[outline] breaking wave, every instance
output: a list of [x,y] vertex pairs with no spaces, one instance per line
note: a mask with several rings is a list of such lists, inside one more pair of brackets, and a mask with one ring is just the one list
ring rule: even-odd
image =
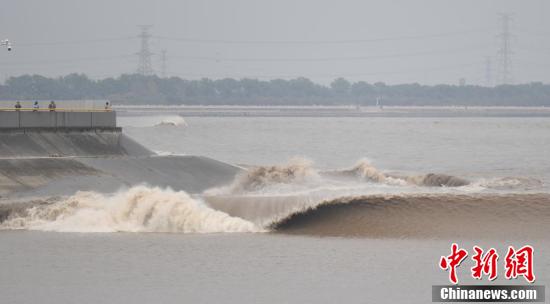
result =
[[522,192],[542,189],[543,182],[533,178],[511,177],[475,180],[471,181],[451,175],[430,173],[409,175],[383,172],[364,159],[350,169],[327,171],[317,171],[310,161],[295,160],[286,165],[278,166],[254,167],[237,177],[231,186],[206,192],[204,198],[207,203],[217,209],[250,221],[267,230],[287,234],[301,234],[322,236],[412,238],[484,237],[489,238],[523,237],[532,238],[550,235],[550,193]]
[[184,191],[138,186],[109,195],[92,192],[78,192],[70,197],[0,205],[0,229],[20,229],[73,232],[169,232],[192,233],[243,232],[259,232],[272,231],[277,233],[315,235],[322,236],[411,238],[488,237],[542,237],[550,234],[550,194],[510,193],[516,189],[527,190],[540,189],[542,182],[534,178],[509,177],[471,181],[446,174],[405,175],[383,172],[364,159],[350,169],[329,171],[318,171],[309,160],[294,158],[286,165],[248,167],[229,186],[207,190],[200,198],[189,197]]
[[288,164],[275,166],[262,166],[252,167],[237,176],[231,185],[218,189],[211,190],[209,194],[226,193],[237,194],[258,191],[270,186],[277,185],[288,185],[305,183],[309,181],[318,180],[319,176],[318,172],[313,167],[311,161],[299,158],[295,158],[290,160]]
[[425,175],[409,176],[385,173],[375,167],[366,159],[360,161],[350,169],[327,171],[320,171],[314,167],[312,162],[306,159],[294,158],[284,165],[264,166],[252,166],[238,175],[230,185],[208,190],[206,195],[237,195],[251,193],[279,193],[296,191],[301,188],[321,188],[331,184],[349,185],[351,180],[355,186],[359,183],[367,183],[394,186],[455,187],[470,185],[469,181],[458,177],[442,174],[429,173]]
[[411,183],[423,186],[440,187],[458,187],[465,186],[470,184],[470,182],[464,179],[458,177],[442,174],[438,174],[430,173],[423,176],[417,177],[408,177],[407,181]]
[[353,173],[360,178],[370,181],[375,182],[381,183],[386,181],[387,177],[383,173],[373,166],[372,166],[368,160],[362,158],[355,167],[349,171]]
[[159,123],[155,124],[155,127],[161,127],[165,126],[174,127],[185,127],[188,125],[187,124],[183,117],[179,116],[172,116],[174,117],[169,117],[162,119]]
[[483,179],[474,183],[477,185],[484,188],[499,190],[529,190],[538,189],[543,186],[543,182],[539,179],[523,177],[503,177],[505,178],[487,179]]
[[451,194],[404,194],[400,195],[377,195],[341,198],[327,201],[296,211],[276,220],[269,225],[270,229],[280,233],[325,236],[332,236],[389,238],[450,238],[455,237],[478,238],[546,238],[550,233],[550,194],[467,195]]
[[[486,192],[490,191],[511,192],[518,190],[536,190],[544,188],[542,181],[532,178],[512,177],[472,180],[472,181],[456,176],[436,173],[420,174],[402,174],[383,171],[374,166],[366,159],[362,159],[354,166],[348,169],[332,170],[323,171],[315,168],[311,161],[301,158],[293,158],[287,164],[268,166],[250,166],[235,177],[232,183],[227,186],[209,189],[203,194],[207,196],[241,196],[246,195],[281,196],[311,195],[316,200],[323,197],[327,199],[349,195],[375,194],[412,192],[421,193],[431,192],[440,193],[452,192],[471,193]],[[339,192],[340,196],[334,196],[335,192]]]
[[54,202],[32,202],[25,204],[11,204],[0,209],[0,229],[22,229],[67,232],[169,232],[192,233],[239,232],[255,232],[260,231],[257,226],[250,222],[244,220],[210,208],[200,201],[192,198],[184,192],[165,189],[137,186],[130,189],[108,196],[93,192],[77,192],[74,196]]
[[468,185],[471,183],[464,179],[449,175],[430,173],[425,175],[411,176],[406,176],[394,174],[388,174],[383,172],[375,167],[366,159],[362,159],[352,169],[346,170],[328,172],[329,175],[336,176],[354,176],[362,180],[378,183],[383,183],[393,185],[412,185],[434,187],[458,187]]

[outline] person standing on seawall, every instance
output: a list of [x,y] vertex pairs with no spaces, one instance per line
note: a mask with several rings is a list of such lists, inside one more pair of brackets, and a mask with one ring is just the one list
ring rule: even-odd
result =
[[38,101],[35,101],[33,105],[33,112],[37,112],[39,110],[39,106]]
[[19,101],[17,101],[14,107],[15,107],[15,111],[20,111],[22,107]]
[[50,112],[54,112],[56,109],[56,105],[54,101],[51,101],[49,105],[48,106]]

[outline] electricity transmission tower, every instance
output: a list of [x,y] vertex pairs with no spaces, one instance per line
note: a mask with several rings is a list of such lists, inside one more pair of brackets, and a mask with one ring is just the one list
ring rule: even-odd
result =
[[167,51],[168,50],[165,49],[161,50],[161,77],[164,78],[166,77],[166,72],[167,68],[166,61],[167,61],[166,56]]
[[137,72],[142,75],[147,76],[153,74],[153,71],[151,62],[151,58],[153,54],[149,48],[149,41],[151,37],[149,30],[153,25],[140,25],[141,32],[138,36],[141,40],[141,47],[140,51],[136,54],[138,57],[139,62],[138,63],[138,67]]
[[493,74],[492,61],[491,57],[487,56],[485,59],[485,82],[487,87],[492,87],[493,85]]
[[498,78],[499,84],[507,84],[511,83],[513,79],[512,74],[512,60],[511,58],[513,53],[511,49],[511,41],[512,35],[510,31],[510,24],[512,20],[512,16],[508,14],[500,14],[501,31],[498,37],[500,41],[500,46],[497,53],[498,57]]

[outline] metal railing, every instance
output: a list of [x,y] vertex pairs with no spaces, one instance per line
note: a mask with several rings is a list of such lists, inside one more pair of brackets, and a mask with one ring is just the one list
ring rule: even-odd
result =
[[[108,112],[112,111],[111,102],[107,100],[53,100],[56,105],[55,111],[60,112]],[[52,110],[48,108],[52,100],[5,100],[0,102],[0,111],[22,111],[26,112],[30,111],[43,112],[47,112]],[[38,102],[39,108],[35,110],[34,106],[35,102]],[[19,101],[21,108],[17,109],[16,105]],[[106,108],[106,103],[108,103],[108,108]]]
[[71,108],[57,108],[53,109],[45,108],[40,108],[36,109],[32,108],[17,108],[13,107],[11,108],[0,108],[0,111],[19,112],[113,112],[112,108],[96,109],[81,108],[77,109]]
[[36,111],[27,108],[26,111],[17,111],[13,110],[7,111],[0,111],[0,129],[4,130],[23,129],[34,129],[38,128],[45,129],[98,128],[116,128],[116,111],[94,110],[85,112],[82,109],[69,111],[50,111],[47,109]]

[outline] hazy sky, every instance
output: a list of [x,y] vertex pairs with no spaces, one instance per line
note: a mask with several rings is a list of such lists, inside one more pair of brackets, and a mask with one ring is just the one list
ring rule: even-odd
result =
[[135,54],[140,48],[138,24],[152,24],[151,35],[152,64],[157,74],[161,74],[160,49],[167,49],[167,75],[193,79],[199,78],[248,77],[261,79],[307,77],[324,84],[339,76],[352,80],[381,81],[388,83],[458,83],[460,78],[465,78],[467,83],[486,84],[486,58],[490,57],[492,64],[492,82],[498,78],[499,12],[512,14],[511,32],[512,66],[514,82],[550,81],[550,0],[411,0],[391,1],[341,0],[337,1],[307,0],[181,0],[177,1],[113,0],[0,0],[0,39],[9,38],[14,46],[14,52],[0,51],[0,81],[10,76],[29,73],[56,76],[73,72],[86,73],[94,79],[136,72],[138,59]]

